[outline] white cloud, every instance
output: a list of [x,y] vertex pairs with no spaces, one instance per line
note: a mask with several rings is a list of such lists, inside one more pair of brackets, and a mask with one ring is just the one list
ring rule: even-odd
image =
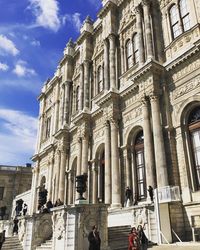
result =
[[1,51],[6,52],[15,56],[18,54],[19,54],[19,50],[18,50],[13,42],[5,36],[4,35],[0,35],[0,53]]
[[77,32],[79,32],[82,25],[81,19],[80,18],[81,14],[77,12],[71,15],[69,14],[67,14],[63,17],[63,21],[65,24],[66,20],[70,22],[71,22],[71,23],[75,28]]
[[13,73],[14,73],[19,77],[29,76],[32,75],[36,75],[36,73],[34,69],[29,68],[26,66],[27,64],[25,61],[19,60],[15,66],[14,71],[13,69]]
[[29,0],[31,4],[30,7],[30,8],[35,16],[36,18],[36,24],[37,26],[41,26],[45,28],[48,28],[54,31],[57,31],[60,27],[61,24],[59,16],[59,10],[58,1],[56,0]]
[[7,64],[3,63],[0,62],[0,71],[6,71],[10,68],[9,67]]
[[0,152],[1,152],[0,156],[0,160],[1,164],[22,165],[29,161],[29,158],[33,155],[35,148],[37,129],[37,118],[28,115],[20,111],[13,110],[0,108],[0,122],[1,120],[0,127],[2,128],[0,131]]
[[31,45],[34,46],[39,47],[40,45],[40,41],[36,40],[32,40],[34,41],[31,41]]

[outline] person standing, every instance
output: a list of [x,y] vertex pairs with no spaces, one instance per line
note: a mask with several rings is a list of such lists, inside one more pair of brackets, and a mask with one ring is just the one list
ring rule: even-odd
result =
[[146,250],[148,247],[148,240],[145,234],[143,229],[145,228],[141,226],[143,225],[138,225],[137,230],[139,240],[140,244],[139,242],[140,246],[140,250]]
[[154,197],[153,187],[151,186],[149,186],[148,190],[149,196],[151,200],[152,203],[153,201],[153,195]]
[[3,244],[5,240],[5,230],[3,230],[0,234],[0,250],[1,250]]
[[128,237],[129,247],[128,245],[128,250],[139,250],[139,241],[137,231],[135,227],[134,226],[131,230],[131,231]]
[[132,192],[130,188],[128,187],[126,187],[125,194],[125,207],[129,207],[131,205],[132,201]]
[[92,227],[92,231],[91,231],[88,236],[89,246],[89,250],[100,250],[101,240],[99,234],[98,230],[97,232],[97,228],[95,225]]

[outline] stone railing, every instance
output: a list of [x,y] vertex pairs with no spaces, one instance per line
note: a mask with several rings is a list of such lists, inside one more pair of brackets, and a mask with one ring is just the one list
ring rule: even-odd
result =
[[158,197],[159,203],[164,203],[176,201],[181,201],[181,198],[179,186],[164,186],[166,187],[162,187],[158,189]]

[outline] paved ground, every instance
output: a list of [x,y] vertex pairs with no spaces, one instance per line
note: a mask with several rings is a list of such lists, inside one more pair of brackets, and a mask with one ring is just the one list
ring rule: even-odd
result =
[[150,248],[147,249],[154,250],[169,250],[173,249],[180,250],[200,250],[200,242],[198,243],[189,242],[187,243],[181,243],[166,245],[154,246]]

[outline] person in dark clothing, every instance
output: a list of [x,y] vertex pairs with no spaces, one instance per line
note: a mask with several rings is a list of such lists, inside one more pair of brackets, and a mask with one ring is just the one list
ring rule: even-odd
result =
[[27,212],[28,206],[25,202],[23,206],[23,216],[25,216]]
[[14,222],[13,233],[13,235],[18,235],[18,223],[19,221],[16,217],[13,222]]
[[92,231],[91,231],[88,236],[89,246],[89,250],[100,250],[101,240],[99,234],[98,230],[97,232],[97,228],[95,225],[92,227]]
[[127,186],[125,193],[125,206],[127,207],[131,205],[132,201],[132,192],[130,188],[128,187]]
[[153,191],[153,187],[151,186],[149,186],[148,190],[151,201],[153,202],[153,195],[154,197]]
[[53,208],[53,204],[50,199],[49,201],[48,199],[48,203],[47,201],[46,206],[48,210],[49,213],[50,211],[50,209]]
[[144,226],[142,228],[142,225],[138,225],[137,230],[139,240],[140,244],[140,249],[142,250],[146,250],[148,247],[148,240],[143,230]]
[[3,244],[5,240],[5,230],[3,230],[0,234],[0,250],[1,250]]

